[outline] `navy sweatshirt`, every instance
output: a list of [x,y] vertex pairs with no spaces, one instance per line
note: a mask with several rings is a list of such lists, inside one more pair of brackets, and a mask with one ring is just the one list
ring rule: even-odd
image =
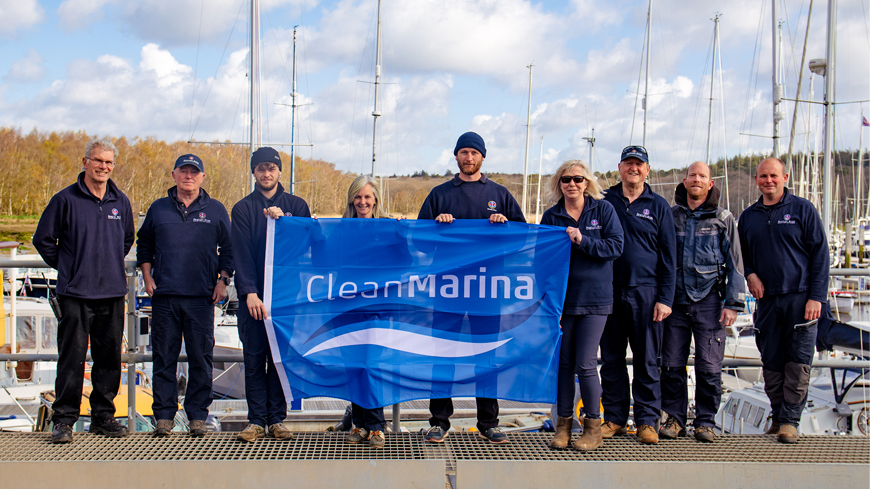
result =
[[782,199],[773,206],[765,206],[761,196],[757,202],[744,210],[738,221],[738,228],[743,255],[744,275],[756,274],[764,286],[765,296],[809,291],[809,298],[824,303],[827,299],[830,263],[829,250],[823,226],[819,214],[809,201],[793,195],[785,187]]
[[657,286],[656,301],[669,307],[673,305],[676,277],[676,239],[672,212],[669,204],[664,198],[653,192],[648,184],[644,184],[644,189],[641,195],[631,203],[623,194],[621,182],[606,190],[605,199],[612,204],[621,223],[624,235],[624,246],[622,255],[614,262],[614,285],[623,287],[650,286]]
[[212,296],[220,270],[227,271],[231,277],[233,271],[232,248],[230,241],[230,223],[227,211],[219,201],[212,199],[204,189],[200,189],[200,194],[188,208],[177,199],[177,187],[168,189],[168,196],[157,200],[150,207],[144,221],[137,234],[137,266],[147,263],[152,264],[152,276],[156,285],[155,296]]
[[580,229],[582,239],[579,245],[572,243],[569,276],[563,313],[575,315],[590,314],[608,314],[612,313],[613,293],[613,261],[622,254],[624,237],[621,225],[615,211],[609,202],[585,196],[583,210],[577,222],[565,211],[564,198],[542,215],[541,224],[563,227],[573,226]]
[[76,182],[54,195],[41,216],[33,238],[33,244],[47,264],[58,271],[57,294],[84,299],[99,299],[123,297],[127,292],[127,286],[124,260],[134,241],[134,226],[132,210],[129,200],[110,179],[102,200],[93,195],[84,183],[84,172],[80,172]]
[[439,215],[445,213],[450,214],[456,219],[489,219],[492,214],[503,214],[509,221],[526,222],[522,212],[515,199],[505,187],[489,180],[483,173],[478,181],[467,182],[459,178],[458,173],[452,180],[439,185],[432,189],[423,204],[418,215],[418,219],[434,219]]
[[277,193],[269,200],[257,189],[237,203],[232,210],[232,224],[231,239],[236,273],[234,282],[240,300],[244,301],[246,294],[257,293],[263,300],[266,241],[268,219],[263,213],[263,209],[275,206],[280,208],[287,215],[298,217],[311,217],[307,203],[301,198],[285,193],[283,186],[278,182]]

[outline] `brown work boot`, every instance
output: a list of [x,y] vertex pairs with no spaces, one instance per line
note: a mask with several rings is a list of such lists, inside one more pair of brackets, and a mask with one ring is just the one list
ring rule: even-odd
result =
[[194,437],[203,437],[209,431],[204,420],[192,420],[189,425],[189,436]]
[[602,425],[600,431],[603,439],[609,439],[615,436],[624,435],[628,432],[625,426],[621,426],[611,422],[605,421]]
[[254,424],[248,424],[245,429],[238,434],[237,437],[238,440],[247,442],[252,443],[256,441],[256,440],[265,436],[265,429],[261,426]]
[[661,428],[660,428],[658,433],[660,438],[667,439],[676,439],[679,437],[683,437],[687,436],[687,432],[685,428],[681,426],[676,418],[669,416],[667,420]]
[[277,423],[270,425],[268,429],[269,435],[278,440],[290,440],[295,439],[295,436],[287,429],[283,423]]
[[781,427],[780,423],[778,421],[774,420],[771,423],[770,427],[768,429],[765,433],[767,435],[778,435],[780,431]]
[[549,447],[552,449],[566,449],[571,438],[571,430],[573,423],[573,417],[563,417],[559,416],[556,427],[556,432],[554,438],[549,443]]
[[647,444],[658,444],[658,434],[653,426],[647,425],[640,425],[637,430],[636,435],[637,439],[640,443]]
[[602,425],[599,419],[594,419],[584,418],[584,430],[582,436],[573,444],[574,448],[580,451],[591,451],[601,446],[602,442]]
[[796,426],[789,424],[782,424],[780,427],[777,438],[779,442],[784,443],[792,444],[797,443],[798,439],[798,431]]
[[155,430],[152,432],[154,436],[159,437],[163,437],[168,436],[171,432],[174,426],[174,420],[168,419],[158,419],[156,425]]

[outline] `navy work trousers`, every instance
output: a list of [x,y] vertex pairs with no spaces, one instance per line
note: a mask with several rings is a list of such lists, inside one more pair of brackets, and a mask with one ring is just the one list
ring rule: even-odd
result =
[[[644,425],[654,426],[660,418],[661,402],[660,375],[659,370],[663,328],[662,322],[654,322],[653,318],[657,286],[638,286],[634,287],[614,287],[613,313],[608,317],[601,342],[602,367],[600,371],[602,388],[602,400],[605,421],[624,426],[628,420],[632,396],[634,400],[634,418],[637,426]],[[629,385],[626,357],[628,344],[633,352],[633,382]]]
[[115,416],[114,399],[119,389],[121,378],[121,344],[123,331],[124,297],[101,299],[84,299],[60,295],[59,301],[62,314],[57,333],[59,355],[55,387],[56,398],[52,406],[52,422],[73,425],[79,418],[87,352],[89,339],[93,363],[91,371],[92,392],[89,399],[92,420],[100,423]]
[[583,404],[582,411],[588,419],[600,419],[601,385],[597,369],[598,361],[598,349],[608,315],[571,315],[563,314],[560,321],[562,333],[559,362],[557,398],[557,414],[561,417],[572,417],[574,413],[574,374],[578,376],[579,388]]
[[765,296],[757,301],[757,307],[755,315],[756,343],[761,353],[766,392],[771,404],[773,419],[783,424],[799,425],[801,414],[806,404],[811,365],[818,329],[817,322],[809,326],[794,327],[807,322],[804,318],[808,292]]
[[277,369],[273,361],[264,322],[251,317],[243,298],[240,298],[240,306],[238,312],[238,327],[240,338],[243,344],[243,353],[245,369],[245,389],[248,407],[248,418],[250,423],[265,427],[278,423],[282,423],[286,417],[287,405]]
[[695,372],[696,382],[695,391],[696,417],[693,423],[695,427],[706,426],[711,427],[715,426],[714,418],[721,400],[721,372],[725,346],[726,334],[723,324],[719,322],[723,307],[723,303],[716,291],[712,291],[702,300],[686,305],[675,305],[672,313],[664,322],[661,387],[662,391],[662,409],[678,421],[682,427],[686,427],[688,404],[687,379],[687,363],[692,339],[694,335],[695,353]]
[[352,419],[354,426],[365,429],[369,431],[383,431],[385,426],[385,420],[384,409],[383,407],[371,409],[364,408],[356,404],[352,403]]
[[[477,414],[477,428],[482,432],[498,426],[498,418],[499,408],[497,399],[487,398],[476,398]],[[454,410],[452,399],[448,398],[431,399],[429,407],[431,416],[429,419],[430,426],[439,426],[445,431],[449,430],[450,424],[449,417],[453,414]]]
[[188,381],[184,403],[184,408],[189,420],[207,420],[208,408],[212,401],[212,381],[214,338],[214,306],[210,297],[155,296],[152,299],[152,332],[154,389],[153,412],[157,419],[174,419],[178,407],[177,372],[177,363],[183,340],[188,358]]

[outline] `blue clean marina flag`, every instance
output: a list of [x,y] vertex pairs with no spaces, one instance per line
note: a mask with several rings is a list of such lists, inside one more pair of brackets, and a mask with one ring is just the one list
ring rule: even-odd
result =
[[266,324],[273,354],[287,399],[321,396],[347,399],[368,409],[421,398],[482,397],[531,402],[555,402],[560,336],[559,320],[564,302],[571,245],[563,228],[516,223],[492,224],[485,220],[458,220],[448,224],[426,221],[379,219],[317,219],[284,217],[269,222],[266,257],[264,302],[269,312]]

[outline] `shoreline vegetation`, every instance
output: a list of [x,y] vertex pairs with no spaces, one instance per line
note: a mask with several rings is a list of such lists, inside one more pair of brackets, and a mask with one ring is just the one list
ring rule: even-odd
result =
[[[32,251],[30,238],[42,211],[55,193],[74,182],[81,169],[81,159],[86,143],[98,135],[83,131],[41,132],[37,128],[25,134],[20,128],[0,127],[0,160],[5,168],[0,174],[0,241],[17,241],[24,244],[22,251]],[[152,137],[109,137],[119,149],[119,157],[112,178],[130,199],[135,214],[144,214],[153,201],[166,195],[166,190],[174,184],[170,175],[171,165],[178,156],[188,153],[196,154],[204,160],[207,175],[203,186],[212,197],[224,203],[229,209],[249,192],[248,149],[240,145],[190,144],[183,141],[168,142]],[[296,194],[308,202],[311,212],[321,217],[339,217],[344,209],[347,189],[357,174],[338,170],[334,162],[296,157]],[[392,215],[415,218],[422,202],[433,187],[451,179],[455,170],[449,170],[443,175],[429,175],[424,170],[408,175],[384,176],[384,205]],[[754,168],[767,154],[729,157],[728,168],[730,203],[729,210],[736,216],[759,195],[752,179]],[[845,204],[854,201],[857,152],[843,151],[835,154],[835,182],[839,174],[840,200],[837,212],[842,222]],[[672,203],[674,190],[683,177],[688,161],[680,168],[660,170],[656,166],[674,166],[666,162],[658,162],[653,158],[649,182],[654,190]],[[484,173],[494,181],[506,187],[521,202],[522,174],[489,173],[484,163]],[[534,210],[538,179],[538,175],[529,175],[530,210],[527,220],[537,222]],[[611,171],[595,173],[604,189],[618,182],[615,161]],[[717,183],[721,188],[724,162],[722,158],[711,167]],[[289,154],[281,151],[285,171],[282,177],[286,189],[289,180]],[[548,174],[544,175],[542,201],[545,197]],[[545,200],[541,205],[541,213],[550,206]],[[870,171],[866,171],[865,182],[870,180]],[[720,192],[725,206],[725,189]]]

